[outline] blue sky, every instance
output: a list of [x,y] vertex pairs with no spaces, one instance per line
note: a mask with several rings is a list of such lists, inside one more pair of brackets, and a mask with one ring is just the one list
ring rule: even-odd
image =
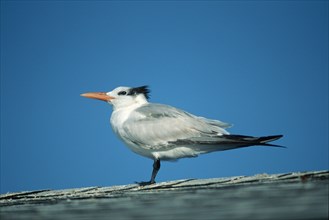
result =
[[151,89],[151,101],[172,105],[200,116],[217,119],[234,124],[229,133],[257,136],[283,134],[284,138],[276,142],[288,148],[255,147],[202,155],[198,158],[184,159],[174,163],[164,162],[157,178],[157,182],[188,178],[206,178],[328,169],[328,1],[309,1],[1,1],[1,193],[20,191],[128,184],[149,179],[153,162],[131,152],[113,133],[109,123],[112,108],[105,103],[80,97],[81,93],[92,91],[109,91],[119,86],[134,86],[149,85]]

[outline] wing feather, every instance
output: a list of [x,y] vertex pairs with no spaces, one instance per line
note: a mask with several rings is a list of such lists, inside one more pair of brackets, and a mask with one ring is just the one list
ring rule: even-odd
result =
[[202,117],[198,117],[170,106],[158,104],[148,104],[138,108],[130,115],[128,120],[123,125],[124,137],[146,149],[151,149],[158,150],[156,149],[166,150],[174,147],[173,143],[180,140],[196,139],[200,138],[206,140],[210,137],[218,136],[229,133],[224,128],[228,127],[229,124],[215,120],[206,119]]

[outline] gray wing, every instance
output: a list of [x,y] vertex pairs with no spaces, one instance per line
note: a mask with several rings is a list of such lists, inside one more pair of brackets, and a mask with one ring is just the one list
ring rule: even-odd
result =
[[230,134],[224,129],[231,126],[229,124],[216,120],[207,119],[202,117],[198,117],[186,112],[167,105],[155,104],[151,104],[151,103],[140,107],[131,113],[128,120],[123,124],[123,138],[132,142],[146,149],[165,150],[173,148],[181,143],[185,145],[189,145],[189,141],[204,142],[210,141],[216,139],[220,136]]

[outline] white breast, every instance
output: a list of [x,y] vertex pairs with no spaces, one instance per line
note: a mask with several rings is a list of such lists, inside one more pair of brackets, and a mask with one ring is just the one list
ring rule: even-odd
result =
[[155,157],[152,153],[152,150],[150,150],[143,148],[128,137],[128,136],[122,125],[124,124],[134,110],[140,106],[141,105],[137,105],[135,106],[131,106],[127,108],[118,109],[114,111],[113,112],[111,116],[110,122],[113,130],[118,137],[126,144],[126,146],[134,152],[148,158],[155,159]]

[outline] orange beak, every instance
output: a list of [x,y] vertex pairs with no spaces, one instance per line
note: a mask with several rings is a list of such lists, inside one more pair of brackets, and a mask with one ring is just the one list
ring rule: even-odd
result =
[[80,95],[87,98],[89,98],[96,99],[108,102],[109,101],[115,98],[113,97],[108,95],[104,92],[89,92],[91,93],[85,93]]

